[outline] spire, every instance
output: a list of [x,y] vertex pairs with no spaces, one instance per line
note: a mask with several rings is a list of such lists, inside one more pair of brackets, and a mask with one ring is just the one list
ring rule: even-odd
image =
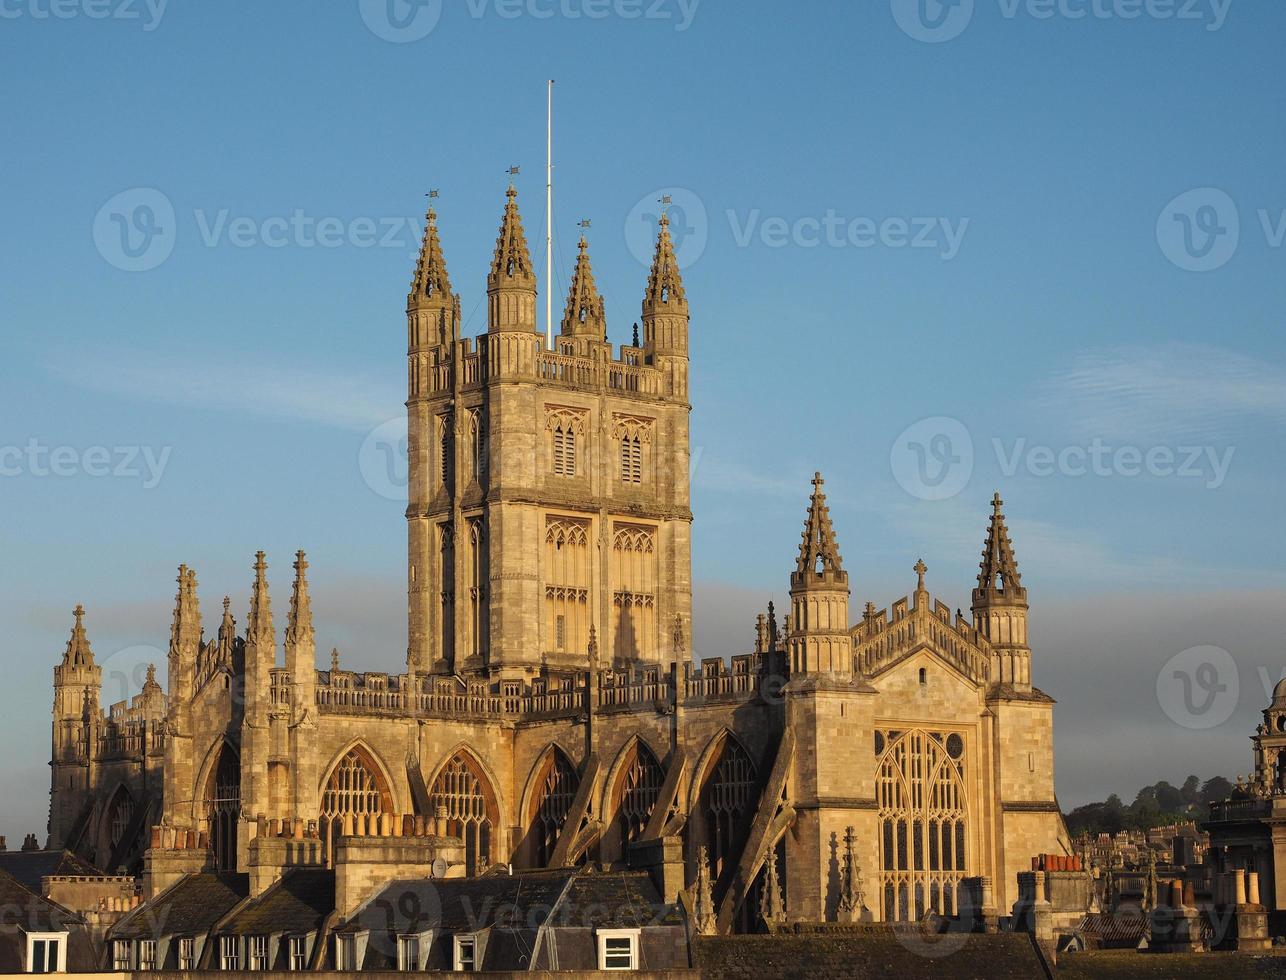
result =
[[708,848],[703,846],[699,850],[694,902],[694,924],[699,935],[708,936],[716,932],[716,920],[708,869]]
[[74,623],[64,655],[63,666],[80,667],[94,667],[94,656],[84,626],[84,619],[85,611],[83,605],[78,604],[73,611]]
[[313,626],[310,595],[306,578],[306,571],[309,566],[304,551],[297,552],[294,568],[296,574],[291,598],[289,618],[286,634],[286,643],[291,646],[311,641],[313,634]]
[[235,640],[235,620],[230,612],[231,600],[229,596],[225,596],[223,600],[223,614],[218,634],[220,652],[226,649],[230,651]]
[[1000,494],[996,493],[993,498],[993,513],[990,520],[987,538],[982,554],[978,584],[973,596],[975,607],[982,602],[1010,601],[1016,604],[1026,604],[1026,590],[1021,584],[1021,579],[1002,509],[1003,503]]
[[266,577],[266,568],[265,553],[261,551],[256,553],[255,580],[252,592],[247,628],[248,637],[266,635],[271,644],[274,630],[269,592]]
[[606,323],[604,302],[597,289],[592,270],[586,237],[582,236],[579,242],[579,252],[571,283],[561,328],[562,335],[587,336],[600,340],[606,338]]
[[813,491],[801,541],[797,564],[796,575],[801,582],[807,577],[819,576],[829,573],[846,578],[830,518],[825,495],[822,490],[824,482],[819,472],[813,478]]
[[669,229],[670,224],[668,215],[663,214],[660,220],[660,229],[655,254],[648,281],[643,307],[644,316],[664,314],[688,315],[688,308],[681,275]]
[[866,918],[865,898],[862,885],[861,872],[856,853],[856,833],[854,827],[847,826],[845,836],[845,854],[840,901],[838,907],[838,920],[844,922],[856,922]]
[[537,285],[516,200],[518,191],[511,184],[506,195],[507,199],[488,281],[489,309],[489,328],[492,332],[517,331],[535,332],[535,300]]
[[431,206],[426,215],[426,227],[408,299],[408,311],[419,309],[450,310],[454,307],[454,300],[438,233],[435,211]]

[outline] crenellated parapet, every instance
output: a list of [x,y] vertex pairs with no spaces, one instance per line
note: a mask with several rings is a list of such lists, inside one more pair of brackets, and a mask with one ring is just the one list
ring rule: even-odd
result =
[[870,604],[864,617],[851,631],[858,671],[867,676],[876,675],[927,644],[976,684],[989,683],[992,675],[992,647],[988,640],[962,616],[952,617],[950,608],[940,601],[913,603],[912,597],[904,597],[895,602],[891,609],[877,610]]

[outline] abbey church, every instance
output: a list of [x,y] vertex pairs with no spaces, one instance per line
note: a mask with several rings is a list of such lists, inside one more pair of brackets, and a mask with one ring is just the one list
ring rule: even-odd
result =
[[152,896],[193,874],[241,873],[256,895],[299,866],[335,875],[338,910],[346,914],[387,878],[477,877],[498,869],[647,869],[667,903],[681,895],[714,932],[756,931],[767,917],[799,922],[920,920],[930,910],[951,917],[967,902],[1008,912],[1035,855],[1072,853],[1053,792],[1052,699],[1033,685],[1027,598],[998,494],[978,516],[983,560],[967,617],[933,597],[923,561],[908,571],[909,596],[892,587],[851,613],[850,579],[829,516],[821,475],[799,490],[803,530],[798,555],[782,555],[791,608],[767,610],[724,650],[692,651],[689,306],[666,219],[662,217],[634,344],[613,348],[584,238],[553,350],[537,327],[537,284],[513,187],[509,189],[487,284],[487,333],[462,338],[461,298],[454,292],[432,209],[407,303],[409,472],[406,672],[367,673],[334,652],[319,661],[305,554],[294,555],[292,595],[273,606],[264,554],[255,558],[243,623],[229,602],[202,597],[194,569],[179,567],[164,688],[151,673],[137,697],[105,707],[90,637],[93,614],[80,608],[54,682],[50,849],[65,848],[104,871],[139,875]]

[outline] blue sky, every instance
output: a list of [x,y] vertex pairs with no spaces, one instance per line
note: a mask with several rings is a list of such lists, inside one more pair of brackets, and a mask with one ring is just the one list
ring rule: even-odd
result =
[[[966,607],[994,488],[1002,490],[1032,606],[1036,683],[1057,697],[1058,791],[1067,805],[1163,778],[1234,773],[1249,766],[1245,737],[1286,659],[1279,486],[1285,470],[1286,366],[1280,58],[1286,15],[1278,5],[1242,1],[1135,5],[1126,0],[977,0],[948,8],[893,0],[788,4],[724,0],[473,0],[305,3],[1,0],[0,73],[4,83],[2,310],[0,596],[9,678],[0,694],[7,741],[0,820],[11,837],[45,827],[50,679],[77,602],[85,602],[94,649],[117,676],[163,655],[177,564],[196,566],[209,630],[225,592],[243,620],[253,552],[268,550],[279,609],[284,609],[292,551],[307,548],[318,598],[319,642],[357,666],[391,669],[404,659],[402,504],[374,492],[358,458],[367,435],[402,412],[405,297],[428,189],[436,188],[447,263],[467,317],[482,297],[509,165],[521,164],[520,201],[533,242],[543,222],[544,79],[557,78],[556,306],[560,309],[579,219],[586,218],[613,341],[628,342],[647,271],[636,256],[662,193],[674,196],[691,308],[698,656],[741,652],[761,604],[784,596],[812,472],[822,469],[855,597],[885,606],[911,589],[917,557],[945,602]],[[1215,711],[1194,723],[1165,688],[1172,658],[1206,645],[1226,650]],[[62,453],[59,476],[31,448]],[[123,219],[141,255],[121,249]]]

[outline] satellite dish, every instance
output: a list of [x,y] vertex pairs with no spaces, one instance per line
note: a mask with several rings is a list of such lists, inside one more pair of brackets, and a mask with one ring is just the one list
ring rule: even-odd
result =
[[441,857],[436,857],[431,864],[431,878],[436,879],[441,879],[445,877],[449,866],[447,861]]

